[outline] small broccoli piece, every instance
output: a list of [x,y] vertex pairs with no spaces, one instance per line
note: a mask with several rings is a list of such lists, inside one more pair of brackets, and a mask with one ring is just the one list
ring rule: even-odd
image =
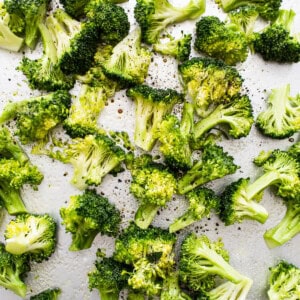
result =
[[259,154],[258,156],[253,159],[253,162],[255,165],[260,167],[263,166],[263,165],[272,154],[273,150],[266,151],[262,150]]
[[120,213],[113,204],[110,203],[108,199],[97,194],[95,190],[87,190],[81,195],[71,196],[69,206],[65,208],[60,208],[60,214],[63,220],[62,224],[65,226],[67,232],[72,233],[72,242],[69,248],[70,251],[77,251],[90,248],[94,239],[98,233],[105,234],[109,236],[116,236],[121,220]]
[[111,257],[107,258],[105,257],[95,262],[95,270],[88,273],[89,285],[89,289],[94,289],[92,288],[98,289],[102,300],[118,300],[120,291],[127,286],[128,275],[126,273],[127,266],[124,266],[123,264],[116,261]]
[[33,60],[27,57],[23,57],[20,66],[19,64],[18,70],[22,71],[27,78],[31,88],[49,91],[55,91],[61,89],[70,90],[74,85],[75,81],[73,76],[68,76],[63,73],[58,65],[58,61],[56,48],[48,29],[44,24],[39,24],[39,32],[40,30],[43,46],[43,54],[41,58]]
[[135,125],[134,140],[136,145],[146,151],[151,151],[155,144],[157,138],[156,133],[157,130],[164,117],[173,109],[174,105],[183,101],[183,95],[172,89],[158,89],[143,85],[138,85],[127,90],[127,96],[133,99],[135,103],[135,116],[136,114]]
[[199,186],[216,179],[221,178],[236,171],[238,167],[234,164],[233,159],[228,153],[224,151],[222,147],[209,144],[203,147],[203,151],[201,157],[193,166],[183,177],[179,179],[178,184],[178,191],[180,194],[184,194],[190,191]]
[[189,202],[189,207],[185,213],[181,216],[175,220],[173,222],[170,226],[169,229],[170,232],[175,232],[180,230],[192,224],[197,221],[201,220],[205,216],[209,216],[211,210],[219,207],[220,200],[212,190],[204,187],[200,187],[193,190],[186,194],[186,196]]
[[10,24],[12,17],[7,11],[4,6],[3,3],[0,3],[0,48],[5,49],[11,51],[18,52],[21,48],[23,45],[24,39],[15,34],[13,30],[10,28]]
[[190,0],[185,6],[181,7],[175,7],[167,0],[160,1],[156,0],[138,0],[134,9],[134,14],[135,18],[140,26],[142,31],[142,41],[149,44],[153,44],[157,42],[161,33],[167,28],[167,26],[175,23],[179,23],[188,20],[193,20],[197,18],[204,13],[205,9],[205,1],[201,0]]
[[53,289],[48,289],[36,295],[30,297],[30,300],[58,300],[59,298],[60,293],[61,295],[61,290],[58,288],[51,288]]
[[132,31],[121,41],[113,48],[111,56],[106,60],[103,64],[104,71],[107,76],[119,82],[122,86],[127,87],[132,85],[141,84],[143,83],[148,73],[148,69],[151,61],[151,52],[146,48],[141,46],[141,32],[139,28]]
[[197,122],[194,127],[194,139],[201,139],[205,133],[219,125],[225,125],[225,128],[229,126],[228,134],[232,137],[236,139],[247,136],[249,133],[254,122],[253,113],[251,102],[247,95],[236,95],[232,100],[232,102],[220,104],[206,117]]
[[265,135],[273,138],[280,139],[286,138],[291,136],[299,130],[300,130],[300,93],[294,97],[290,96],[290,85],[288,84],[278,88],[272,89],[270,94],[268,98],[268,103],[269,105],[267,109],[259,114],[256,121],[256,125],[261,132]]
[[21,255],[27,253],[33,261],[40,262],[50,257],[55,250],[56,242],[56,223],[52,217],[47,214],[42,215],[22,214],[9,222],[4,233],[6,244],[5,249],[10,253],[16,255]]
[[196,50],[209,56],[214,58],[223,60],[226,64],[231,65],[235,65],[240,62],[244,62],[247,58],[248,54],[248,44],[245,35],[240,31],[238,27],[231,23],[227,24],[227,23],[221,21],[218,17],[212,16],[205,16],[200,19],[196,24],[196,35],[195,46]]
[[14,255],[6,251],[4,244],[0,243],[0,286],[1,286],[12,291],[20,297],[25,298],[26,293],[27,289],[27,285],[24,282],[25,277],[30,270],[29,258],[25,255]]
[[228,12],[234,10],[234,9],[246,6],[254,6],[257,11],[261,17],[267,20],[271,20],[271,21],[276,19],[278,15],[282,0],[215,0],[216,3],[226,12]]
[[218,104],[231,102],[233,97],[239,93],[241,89],[243,80],[235,68],[225,65],[222,61],[210,58],[200,58],[193,58],[179,65],[179,70],[184,86],[184,88],[194,104],[197,114],[201,117],[206,117]]
[[269,288],[267,292],[269,299],[296,299],[299,297],[300,277],[300,269],[294,265],[289,263],[285,261],[280,261],[278,264],[270,268]]
[[291,35],[291,27],[294,21],[295,13],[293,10],[280,10],[278,18],[272,23],[265,28],[260,32],[254,34],[253,41],[253,48],[254,52],[259,53],[265,61],[273,61],[281,63],[295,63],[300,61],[300,39],[298,35]]
[[192,35],[190,34],[186,34],[182,37],[177,39],[172,38],[169,42],[163,43],[155,43],[153,46],[153,50],[164,55],[169,55],[175,57],[178,61],[182,62],[188,60],[191,50],[191,45]]
[[167,202],[171,200],[173,195],[176,191],[177,184],[175,179],[171,173],[162,164],[154,163],[151,156],[147,155],[143,155],[135,159],[133,168],[131,168],[132,180],[130,187],[130,192],[137,198],[140,203],[139,207],[135,215],[135,223],[141,228],[146,229],[151,223],[160,207],[164,207]]

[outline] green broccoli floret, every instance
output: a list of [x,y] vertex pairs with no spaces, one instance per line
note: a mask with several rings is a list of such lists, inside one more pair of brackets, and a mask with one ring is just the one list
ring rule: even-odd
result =
[[22,71],[27,78],[30,88],[37,89],[49,91],[55,91],[60,89],[64,89],[69,90],[74,86],[75,81],[73,76],[68,76],[63,73],[58,65],[58,61],[56,48],[51,36],[48,28],[43,24],[39,24],[39,32],[40,30],[43,46],[43,54],[41,58],[33,60],[27,57],[23,57],[22,61],[18,68],[18,70]]
[[228,135],[236,139],[247,136],[249,133],[254,122],[253,113],[251,102],[247,95],[235,95],[231,102],[220,104],[206,117],[197,122],[194,127],[194,139],[200,139],[210,130],[214,128],[219,125],[224,125],[229,128]]
[[269,105],[267,109],[259,114],[256,121],[256,125],[261,132],[265,135],[273,138],[280,139],[286,138],[291,136],[299,130],[300,130],[300,93],[293,98],[290,94],[290,85],[288,84],[278,88],[272,89],[267,101]]
[[291,31],[291,27],[294,21],[295,13],[293,10],[280,10],[278,18],[272,23],[265,28],[259,33],[255,33],[253,39],[253,48],[254,52],[259,53],[265,61],[273,61],[281,63],[295,63],[300,61],[300,40],[299,35],[292,35]]
[[172,174],[168,171],[164,165],[153,162],[151,155],[143,155],[137,158],[136,158],[131,169],[132,179],[130,187],[130,192],[136,197],[140,204],[135,215],[135,223],[141,228],[146,229],[151,223],[156,215],[158,209],[165,206],[167,202],[171,200],[176,191],[177,184],[175,179]]
[[218,17],[212,16],[205,16],[200,19],[196,24],[196,33],[195,46],[196,50],[209,56],[214,58],[223,60],[226,64],[231,65],[235,65],[240,62],[244,62],[247,58],[248,54],[248,44],[245,35],[241,32],[237,26],[231,23],[226,23],[221,21]]
[[293,144],[288,150],[289,154],[291,154],[299,163],[300,161],[300,142],[297,142]]
[[41,96],[37,96],[17,102],[8,103],[4,108],[0,117],[0,123],[3,123],[12,119],[16,118],[16,125],[17,129],[15,133],[19,136],[21,142],[24,144],[34,141],[40,141],[45,139],[50,131],[67,117],[71,100],[71,96],[68,91],[60,90]]
[[228,155],[228,153],[224,151],[222,147],[215,145],[211,145],[209,144],[203,147],[203,151],[201,157],[193,166],[183,177],[179,179],[178,184],[178,191],[180,194],[184,194],[190,191],[199,186],[216,179],[221,178],[236,171],[238,167],[234,164],[232,156]]
[[23,282],[26,276],[30,269],[29,259],[27,255],[14,255],[6,251],[4,244],[0,243],[0,286],[1,286],[12,291],[20,297],[25,298],[27,289],[27,285]]
[[235,95],[239,94],[241,89],[243,80],[238,72],[235,68],[225,65],[222,61],[210,58],[200,58],[193,58],[179,65],[179,71],[183,82],[184,88],[189,97],[191,98],[197,113],[200,117],[206,117],[218,104],[230,102]]
[[188,60],[191,50],[191,45],[192,35],[190,34],[186,34],[182,37],[177,39],[172,38],[170,41],[163,43],[155,43],[153,46],[153,50],[164,55],[169,55],[175,57],[178,61],[182,62]]
[[6,251],[15,255],[29,254],[30,258],[34,261],[39,262],[49,258],[55,250],[56,242],[56,223],[52,217],[47,214],[41,215],[25,214],[21,214],[7,224],[6,229],[4,234],[6,245],[5,247]]
[[296,299],[299,297],[300,277],[300,269],[294,265],[289,263],[285,261],[280,261],[278,264],[270,268],[269,288],[267,292],[269,299]]
[[240,7],[247,6],[254,6],[257,11],[261,17],[267,20],[273,20],[277,18],[281,4],[282,0],[215,0],[216,3],[226,12],[228,12]]
[[190,0],[185,6],[181,7],[176,7],[171,4],[168,0],[138,0],[134,9],[134,14],[135,18],[140,26],[142,31],[142,41],[149,44],[153,44],[157,42],[161,33],[167,28],[167,26],[175,23],[179,23],[188,20],[193,20],[197,18],[204,13],[205,9],[205,1],[201,0]]
[[138,85],[127,90],[127,96],[133,99],[135,103],[135,125],[134,140],[136,145],[146,151],[151,151],[154,146],[157,139],[156,132],[164,117],[171,112],[175,104],[183,102],[183,95],[172,89],[158,89],[143,85]]
[[141,45],[141,30],[137,28],[132,31],[120,42],[112,49],[112,54],[103,64],[104,71],[107,76],[119,82],[122,86],[127,87],[132,85],[141,84],[143,83],[148,73],[148,69],[151,61],[151,51]]
[[59,298],[60,293],[61,295],[61,290],[58,288],[51,288],[53,289],[48,289],[36,295],[30,297],[30,300],[58,300]]
[[65,226],[67,232],[72,233],[72,242],[69,248],[70,251],[77,251],[90,248],[94,239],[98,233],[105,234],[109,236],[116,236],[121,220],[120,213],[113,204],[110,203],[108,199],[97,194],[95,190],[87,190],[81,195],[71,196],[69,206],[65,208],[60,208],[60,214],[63,220],[62,224]]
[[220,200],[212,190],[204,187],[200,187],[193,190],[186,194],[186,196],[189,202],[189,206],[186,212],[181,216],[173,221],[173,222],[169,227],[169,232],[175,232],[180,230],[192,224],[197,221],[201,220],[205,216],[209,216],[211,210],[219,207]]
[[5,8],[3,3],[0,3],[0,48],[2,48],[11,51],[18,52],[21,48],[23,45],[24,39],[15,34],[13,30],[10,28],[10,24],[12,17],[7,11]]
[[18,16],[19,18],[24,20],[25,24],[25,36],[24,41],[26,45],[32,49],[34,49],[37,43],[39,36],[39,27],[44,21],[47,11],[50,0],[4,0],[4,5],[9,14],[13,14]]
[[138,291],[130,290],[128,292],[127,300],[145,300],[145,296],[144,293]]

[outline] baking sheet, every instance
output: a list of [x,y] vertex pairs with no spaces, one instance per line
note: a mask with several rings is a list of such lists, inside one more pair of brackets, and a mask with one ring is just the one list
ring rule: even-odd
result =
[[[267,190],[261,202],[271,215],[264,225],[249,220],[226,228],[217,217],[212,215],[210,219],[204,219],[179,234],[179,242],[188,231],[193,230],[199,234],[205,233],[213,240],[221,237],[230,254],[230,262],[237,270],[253,279],[254,283],[248,296],[249,300],[267,299],[265,291],[267,282],[268,268],[276,263],[281,258],[300,266],[300,235],[281,247],[269,250],[262,239],[265,230],[274,226],[284,216],[285,208],[282,201]],[[26,281],[28,285],[28,297],[50,287],[58,287],[62,288],[61,300],[97,300],[99,296],[97,290],[89,292],[86,273],[92,269],[97,248],[105,248],[108,256],[113,252],[114,239],[98,235],[90,249],[79,252],[69,252],[68,248],[71,240],[71,235],[64,232],[64,228],[59,225],[57,250],[50,259],[40,264],[33,264],[32,269]],[[70,196],[80,193],[69,183],[73,172],[71,166],[54,161],[47,157],[30,155],[30,146],[25,146],[32,162],[37,165],[46,177],[37,192],[28,187],[24,188],[22,195],[28,210],[35,213],[50,213],[60,224],[59,208],[66,205]],[[255,117],[265,107],[266,91],[290,83],[292,96],[300,91],[300,64],[282,65],[264,62],[258,55],[249,55],[247,61],[237,66],[244,79],[244,86],[248,91],[253,104]],[[225,150],[235,157],[235,162],[242,167],[235,174],[216,181],[209,186],[220,192],[225,185],[241,177],[257,178],[261,173],[260,169],[253,165],[252,160],[260,151],[277,148],[285,149],[291,145],[292,139],[278,141],[262,137],[253,126],[249,136],[238,140],[226,140],[222,142]],[[0,49],[0,109],[10,100],[17,101],[41,93],[30,90],[22,73],[16,70],[23,53],[14,54]],[[108,175],[96,191],[103,192],[121,211],[123,217],[122,226],[126,226],[133,217],[137,206],[135,199],[130,195],[128,183],[130,176],[129,172],[124,172],[115,177]],[[134,107],[123,91],[118,93],[111,99],[99,118],[99,125],[111,130],[127,130],[130,136],[133,137],[134,119]],[[177,64],[172,58],[153,55],[153,59],[146,82],[159,88],[173,88],[181,90],[177,75]],[[174,218],[181,215],[187,205],[182,197],[176,196],[155,219],[153,225],[167,228]],[[300,6],[298,0],[283,2],[283,8],[291,8],[296,11],[295,29],[300,32]],[[194,23],[188,22],[170,27],[169,32],[179,36],[182,29],[185,33],[194,33]],[[205,15],[217,15],[224,20],[225,16],[217,7],[212,0],[208,0]],[[21,298],[0,287],[0,300],[16,300]],[[6,214],[1,225],[0,240],[4,243],[3,232],[10,218]],[[122,6],[128,11],[132,11],[136,1],[130,0]],[[40,47],[34,52],[25,50],[26,55],[32,57],[40,57]],[[189,1],[178,0],[171,3],[183,5]],[[134,19],[130,13],[131,29],[134,29]],[[73,90],[74,95],[78,91],[78,87]],[[298,134],[292,138],[298,141]]]

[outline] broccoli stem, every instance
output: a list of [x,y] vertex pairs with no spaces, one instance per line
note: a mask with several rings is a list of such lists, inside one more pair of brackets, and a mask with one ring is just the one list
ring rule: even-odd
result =
[[185,102],[183,108],[182,117],[180,126],[180,130],[183,135],[186,136],[190,134],[190,132],[193,132],[194,128],[194,109],[192,104],[190,103]]
[[0,184],[0,198],[2,199],[4,206],[10,215],[14,215],[28,212],[22,200],[20,195],[19,190],[14,189],[10,188],[7,188],[8,184],[3,182],[1,183]]
[[221,0],[223,10],[226,12],[228,12],[232,10],[241,6],[245,6],[251,4],[249,0]]
[[147,229],[156,215],[158,210],[160,206],[155,204],[141,204],[138,209],[135,215],[135,222],[137,225],[138,226],[143,229]]
[[22,100],[24,101],[16,102],[11,102],[6,105],[0,115],[0,124],[2,124],[16,117],[21,110],[26,106],[28,102],[27,100]]
[[119,291],[115,293],[112,293],[114,292],[107,290],[109,291],[99,289],[100,294],[101,298],[101,300],[118,300],[119,298]]
[[82,225],[81,228],[79,224],[79,227],[75,234],[74,232],[72,236],[72,241],[70,246],[69,249],[71,251],[77,251],[81,250],[88,249],[90,248],[98,232],[97,230],[92,231],[92,230],[87,231]]
[[21,281],[18,271],[13,272],[12,270],[6,270],[8,271],[4,274],[1,274],[0,277],[1,286],[8,289],[12,291],[16,294],[23,298],[25,298],[27,290],[27,287],[25,283]]
[[55,64],[57,63],[57,56],[56,49],[51,36],[50,32],[44,24],[40,24],[39,26],[39,30],[40,30],[43,47],[44,54],[48,61],[49,58],[50,60],[53,64]]

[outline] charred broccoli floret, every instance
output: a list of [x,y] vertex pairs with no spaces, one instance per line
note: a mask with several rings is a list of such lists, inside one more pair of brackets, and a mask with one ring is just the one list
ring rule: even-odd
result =
[[60,293],[61,295],[61,290],[58,288],[51,288],[53,289],[49,289],[45,290],[38,294],[30,297],[30,300],[58,300],[59,298]]

